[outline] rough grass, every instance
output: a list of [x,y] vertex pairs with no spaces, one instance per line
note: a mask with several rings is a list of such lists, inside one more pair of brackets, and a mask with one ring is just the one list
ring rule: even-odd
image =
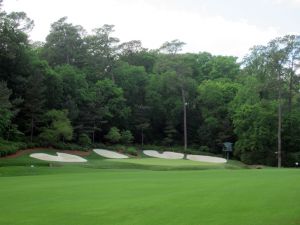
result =
[[[96,169],[69,166],[49,168],[45,167],[26,168],[35,171],[40,176],[16,176],[11,173],[9,177],[0,177],[0,224],[11,225],[111,225],[232,225],[295,225],[300,224],[300,170],[277,169],[247,170],[166,171],[132,170],[102,170]],[[0,172],[8,168],[18,173],[17,167],[1,167]]]

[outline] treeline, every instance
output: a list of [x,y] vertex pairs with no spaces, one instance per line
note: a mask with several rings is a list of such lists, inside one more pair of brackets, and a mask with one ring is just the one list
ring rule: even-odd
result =
[[299,72],[300,41],[299,36],[287,36],[273,40],[267,46],[255,46],[241,64],[236,62],[238,58],[229,56],[215,56],[205,52],[179,54],[184,44],[178,40],[164,43],[160,49],[152,50],[145,49],[140,41],[132,41],[121,43],[114,35],[114,25],[104,25],[89,34],[82,27],[68,22],[66,18],[62,18],[52,24],[45,43],[30,42],[27,33],[33,27],[33,22],[23,13],[7,13],[1,10],[0,19],[0,136],[3,140],[34,142],[50,144],[56,142],[70,142],[85,145],[102,142],[127,144],[132,142],[139,144],[144,143],[169,146],[184,145],[186,139],[188,147],[217,154],[222,152],[223,142],[234,142],[234,156],[247,163],[276,165],[278,156],[282,156],[282,165],[292,165],[300,156],[300,113]]

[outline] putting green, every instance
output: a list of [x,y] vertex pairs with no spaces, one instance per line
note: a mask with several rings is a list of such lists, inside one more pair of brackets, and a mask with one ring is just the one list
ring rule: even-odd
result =
[[[104,170],[79,168],[75,166],[77,173],[69,173],[70,167],[62,167],[60,168],[42,168],[46,170],[51,170],[59,174],[45,175],[44,171],[38,176],[20,176],[0,177],[0,224],[7,225],[112,225],[226,225],[294,225],[300,224],[300,170],[276,169],[250,170],[221,170],[187,171]],[[41,168],[30,168],[38,173]]]

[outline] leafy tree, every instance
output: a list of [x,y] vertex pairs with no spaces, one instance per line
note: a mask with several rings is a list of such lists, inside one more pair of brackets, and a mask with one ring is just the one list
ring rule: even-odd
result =
[[[101,27],[93,30],[93,34],[86,37],[85,40],[87,44],[87,53],[88,51],[87,63],[92,69],[93,75],[91,79],[95,81],[101,77],[101,75],[107,78],[110,77],[113,82],[115,81],[115,77],[113,73],[113,69],[117,58],[117,52],[119,39],[111,36],[114,31],[114,25],[105,24]],[[97,72],[100,71],[100,75],[99,72]]]
[[[62,102],[60,104],[62,109],[67,109],[69,113],[69,117],[71,121],[75,121],[78,117],[80,112],[79,106],[83,100],[85,94],[88,86],[85,75],[79,70],[73,66],[69,65],[62,65],[64,66],[59,66],[54,69],[57,75],[56,82],[57,80],[57,85],[56,89],[58,90],[57,94],[58,100],[60,96]],[[59,95],[61,95],[61,84],[62,86],[62,91],[63,97]]]
[[235,97],[239,87],[239,85],[228,80],[208,80],[201,83],[198,88],[198,104],[200,105],[201,115],[203,121],[198,131],[200,143],[208,146],[215,151],[217,151],[217,149],[221,150],[223,142],[230,141],[234,140],[233,128],[229,112],[229,106],[231,102]]
[[91,144],[92,143],[90,137],[86,134],[82,133],[84,134],[80,134],[78,138],[78,143],[84,146],[87,146]]
[[14,92],[12,94],[13,98],[21,96],[24,92],[24,84],[29,74],[30,59],[28,37],[26,32],[30,31],[33,26],[33,21],[28,18],[25,13],[21,12],[14,12],[7,14],[4,12],[0,12],[0,80],[6,81],[8,88]]
[[126,119],[130,111],[128,107],[125,104],[125,99],[123,95],[123,90],[115,85],[111,80],[107,79],[98,81],[93,87],[90,87],[84,96],[83,106],[81,111],[79,123],[80,123],[84,126],[79,129],[87,133],[91,133],[93,142],[95,141],[95,136],[97,131],[101,131],[101,125],[108,122],[113,125],[113,121],[117,122]]
[[67,23],[67,17],[64,17],[51,24],[51,28],[50,33],[46,38],[46,42],[44,46],[43,50],[41,54],[47,60],[51,66],[56,66],[60,65],[67,64],[79,67],[83,67],[83,62],[86,55],[86,50],[83,39],[85,31],[81,26],[75,25],[71,23]]
[[177,131],[172,123],[173,122],[167,121],[164,131],[165,135],[165,137],[163,141],[165,145],[171,146],[174,142],[175,136],[177,133]]
[[51,110],[46,113],[44,117],[45,117],[46,125],[40,135],[39,135],[42,140],[46,141],[51,144],[61,140],[63,141],[68,140],[68,141],[72,140],[73,134],[73,129],[70,121],[67,116],[67,114],[68,114],[66,110]]
[[117,127],[111,127],[109,131],[105,137],[108,140],[112,143],[117,143],[121,140],[121,136],[120,131]]
[[164,43],[163,44],[160,48],[160,51],[166,52],[170,54],[174,55],[182,50],[183,46],[187,43],[185,43],[177,39],[173,40],[169,42],[168,41]]
[[12,105],[9,99],[11,95],[12,92],[7,87],[6,83],[2,81],[0,83],[0,125],[0,137],[3,137],[4,135],[5,130],[7,129],[11,122],[12,116],[13,118]]
[[121,138],[120,139],[121,143],[125,144],[129,144],[132,143],[132,142],[134,138],[130,130],[124,130],[119,134],[121,134]]

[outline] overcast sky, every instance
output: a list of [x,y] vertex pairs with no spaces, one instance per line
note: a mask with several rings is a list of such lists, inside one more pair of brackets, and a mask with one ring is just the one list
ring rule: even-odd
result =
[[17,11],[24,11],[35,23],[35,27],[30,34],[32,41],[44,41],[50,29],[50,24],[67,15],[69,22],[75,25],[81,25],[89,32],[94,28],[100,27],[104,24],[115,24],[115,37],[120,38],[122,42],[132,40],[141,40],[145,48],[158,48],[163,42],[178,39],[187,43],[184,49],[185,52],[194,52],[207,51],[214,54],[244,56],[253,45],[265,44],[272,38],[287,34],[300,34],[300,0],[83,0],[4,0],[3,5],[6,12]]

